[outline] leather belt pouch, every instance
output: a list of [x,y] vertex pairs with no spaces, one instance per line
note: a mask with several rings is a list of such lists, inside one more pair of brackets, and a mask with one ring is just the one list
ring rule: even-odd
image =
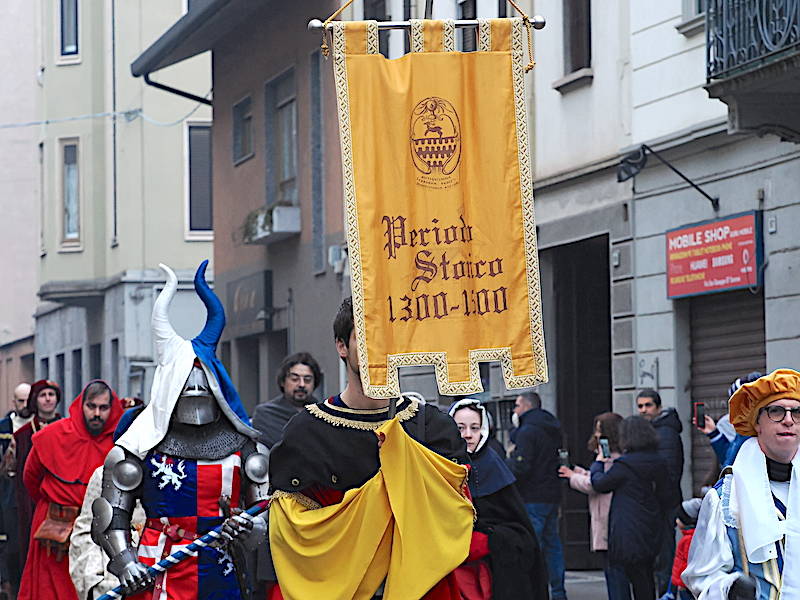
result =
[[38,540],[47,550],[48,555],[52,553],[56,555],[57,560],[61,559],[68,550],[70,536],[80,509],[76,507],[59,505],[50,502],[46,518],[37,529],[34,535],[34,539]]

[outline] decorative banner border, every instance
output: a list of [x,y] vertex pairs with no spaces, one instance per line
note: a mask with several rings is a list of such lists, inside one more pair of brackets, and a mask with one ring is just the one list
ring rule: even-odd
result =
[[[339,21],[333,23],[333,63],[339,121],[343,176],[344,214],[351,273],[354,320],[359,358],[359,365],[364,392],[372,398],[392,398],[401,396],[398,367],[434,365],[439,392],[444,395],[465,395],[483,392],[478,363],[490,361],[500,361],[506,388],[511,389],[527,388],[547,382],[548,378],[541,310],[541,295],[534,214],[533,185],[524,90],[524,26],[521,18],[512,18],[511,38],[512,74],[521,198],[526,265],[527,291],[532,353],[537,368],[534,374],[518,375],[514,373],[510,347],[476,349],[468,350],[469,380],[450,382],[446,352],[424,352],[389,354],[386,360],[387,370],[386,385],[374,385],[370,381],[365,315],[363,279],[358,216],[356,201],[345,34],[347,23]],[[443,23],[445,51],[451,51],[455,36],[454,22]],[[421,51],[422,23],[412,23],[412,51]],[[479,39],[482,48],[490,46],[492,39],[487,26],[479,29]],[[367,24],[368,41],[373,30],[377,34],[377,22]],[[368,43],[368,52],[376,46]]]

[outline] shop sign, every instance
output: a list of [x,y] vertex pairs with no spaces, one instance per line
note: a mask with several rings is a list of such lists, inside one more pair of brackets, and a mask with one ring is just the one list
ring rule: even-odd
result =
[[271,329],[272,302],[272,282],[271,271],[262,271],[252,275],[227,283],[227,304],[226,308],[228,325],[235,337],[263,332]]
[[763,257],[761,215],[760,211],[751,211],[722,219],[686,225],[666,232],[667,297],[672,299],[749,287],[755,288],[761,285]]

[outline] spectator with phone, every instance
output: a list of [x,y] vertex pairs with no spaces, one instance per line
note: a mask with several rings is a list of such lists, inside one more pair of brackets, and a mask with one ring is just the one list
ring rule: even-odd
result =
[[517,479],[517,485],[546,561],[551,596],[552,600],[563,600],[567,598],[564,582],[565,570],[562,546],[558,531],[559,505],[562,492],[558,474],[559,462],[559,450],[562,438],[561,426],[557,418],[541,407],[541,400],[537,392],[524,392],[517,396],[512,421],[516,428],[510,433],[514,449],[507,461],[508,466]]
[[[704,413],[700,419],[696,414],[693,420],[693,424],[708,437],[711,446],[719,462],[720,468],[732,465],[741,446],[748,437],[737,433],[731,424],[727,413],[716,422],[709,415]],[[763,376],[759,371],[754,371],[734,380],[728,390],[728,399],[744,384],[753,382]]]
[[[630,600],[629,581],[623,570],[609,563],[607,554],[608,546],[608,518],[613,493],[602,494],[595,492],[592,487],[589,471],[579,466],[572,468],[563,465],[559,470],[559,476],[568,479],[571,488],[588,495],[590,519],[590,551],[604,553],[606,560],[604,570],[609,600]],[[613,460],[622,456],[619,441],[619,426],[624,417],[612,412],[606,412],[595,416],[593,435],[588,440],[588,449],[597,456],[597,460],[608,459],[612,460],[603,462],[606,472],[611,466]]]
[[[655,600],[655,591],[653,574],[655,561],[664,533],[662,522],[665,512],[676,504],[676,491],[669,477],[664,459],[658,454],[658,437],[651,423],[642,417],[632,416],[623,420],[619,430],[622,455],[618,459],[601,458],[593,463],[590,469],[590,477],[593,490],[599,493],[613,493],[609,514],[608,547],[608,563],[625,572],[633,589],[634,600]],[[607,471],[606,462],[614,462]]]

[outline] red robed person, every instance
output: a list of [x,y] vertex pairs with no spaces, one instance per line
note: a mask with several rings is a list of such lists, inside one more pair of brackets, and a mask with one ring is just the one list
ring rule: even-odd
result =
[[80,510],[89,480],[94,470],[101,465],[113,445],[112,435],[123,412],[121,403],[114,392],[105,382],[97,380],[89,383],[70,406],[68,417],[54,423],[33,436],[31,451],[26,462],[23,475],[24,483],[36,504],[34,514],[28,556],[19,591],[18,600],[57,598],[61,600],[78,599],[69,574],[67,550],[73,523]]

